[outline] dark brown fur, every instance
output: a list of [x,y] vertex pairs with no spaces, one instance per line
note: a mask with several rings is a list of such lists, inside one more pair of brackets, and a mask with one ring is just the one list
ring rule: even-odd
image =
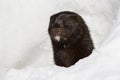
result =
[[[83,19],[77,14],[73,12],[65,11],[66,12],[62,12],[52,15],[50,19],[49,27],[48,31],[50,36],[53,48],[54,56],[54,60],[56,65],[61,66],[68,67],[75,64],[78,60],[84,58],[88,56],[92,53],[92,51],[94,48],[94,46],[90,35],[89,32],[88,28],[85,23]],[[55,38],[55,36],[60,36],[60,41],[57,41]]]

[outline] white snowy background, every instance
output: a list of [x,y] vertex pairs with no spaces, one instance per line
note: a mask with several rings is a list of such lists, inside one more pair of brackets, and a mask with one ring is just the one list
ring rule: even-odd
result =
[[[120,80],[120,26],[120,1],[118,0],[0,0],[0,80]],[[61,11],[73,11],[81,15],[84,19],[89,28],[96,48],[90,56],[79,61],[74,65],[68,68],[61,67],[55,66],[53,62],[53,58],[52,49],[49,37],[47,32],[49,21],[49,17],[53,14],[54,14]]]

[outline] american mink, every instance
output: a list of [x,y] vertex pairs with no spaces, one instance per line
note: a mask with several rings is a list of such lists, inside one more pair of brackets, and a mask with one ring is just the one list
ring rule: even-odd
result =
[[81,16],[80,16],[76,13],[68,11],[63,11],[65,12],[60,12],[51,16],[50,19],[49,25],[48,32],[50,36],[53,48],[54,56],[54,60],[56,65],[61,66],[68,67],[75,64],[78,60],[84,58],[88,56],[93,52],[91,51],[95,48],[94,47],[89,31],[87,26]]

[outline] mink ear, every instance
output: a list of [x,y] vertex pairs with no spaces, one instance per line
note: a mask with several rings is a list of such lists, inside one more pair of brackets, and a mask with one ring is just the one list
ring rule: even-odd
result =
[[50,34],[50,30],[54,24],[57,16],[59,15],[57,14],[53,14],[55,15],[50,16],[49,26],[48,31]]
[[51,25],[55,22],[55,18],[56,18],[54,15],[50,17],[49,27],[53,26]]
[[54,24],[54,23],[56,19],[56,17],[60,14],[55,14],[51,16],[50,19],[49,27],[53,25],[50,24]]

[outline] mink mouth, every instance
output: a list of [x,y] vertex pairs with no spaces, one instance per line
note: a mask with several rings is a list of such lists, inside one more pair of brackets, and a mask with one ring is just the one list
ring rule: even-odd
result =
[[69,35],[67,34],[63,31],[61,33],[55,32],[51,29],[49,33],[52,40],[56,41],[57,42],[67,42],[65,41],[69,40]]
[[68,43],[67,38],[64,37],[64,38],[60,36],[55,36],[54,39],[57,43],[63,44]]

